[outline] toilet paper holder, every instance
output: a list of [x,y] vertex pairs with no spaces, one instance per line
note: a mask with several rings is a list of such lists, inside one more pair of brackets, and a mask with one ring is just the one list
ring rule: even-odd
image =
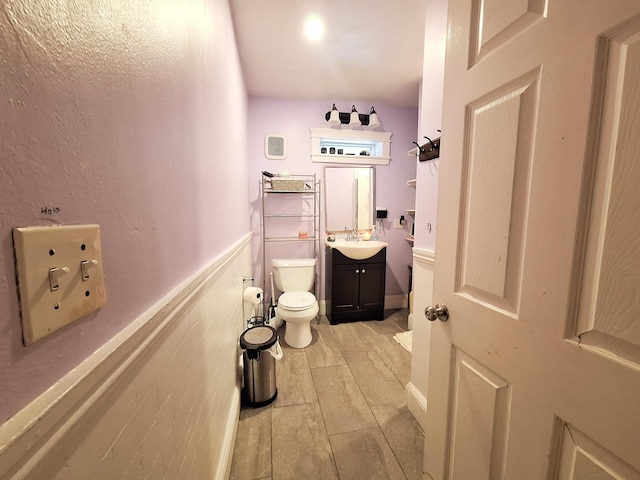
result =
[[246,287],[243,291],[243,302],[251,306],[251,314],[247,321],[247,327],[251,328],[256,326],[265,325],[265,319],[263,313],[263,307],[264,293],[261,288],[252,286],[250,287]]
[[263,299],[264,293],[262,289],[258,287],[246,287],[243,292],[243,300],[250,304],[257,305],[261,304]]

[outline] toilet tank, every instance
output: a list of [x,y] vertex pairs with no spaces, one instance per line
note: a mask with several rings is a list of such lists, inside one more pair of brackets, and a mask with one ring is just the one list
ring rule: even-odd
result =
[[313,286],[315,278],[315,268],[317,260],[314,257],[309,259],[272,259],[273,272],[276,285],[281,292],[304,291],[310,291]]

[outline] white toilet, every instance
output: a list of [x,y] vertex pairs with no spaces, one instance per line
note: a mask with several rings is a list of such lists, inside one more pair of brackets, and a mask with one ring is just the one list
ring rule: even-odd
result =
[[283,292],[277,301],[276,321],[278,325],[283,319],[287,324],[285,330],[285,342],[290,346],[296,348],[303,348],[310,344],[312,339],[310,323],[317,316],[319,309],[316,297],[309,291],[314,287],[316,258],[309,259],[273,259],[272,262],[275,284]]

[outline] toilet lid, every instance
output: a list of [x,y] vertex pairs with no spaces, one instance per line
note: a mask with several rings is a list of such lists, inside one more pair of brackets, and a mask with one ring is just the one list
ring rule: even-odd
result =
[[303,310],[313,306],[316,300],[315,296],[309,292],[286,292],[281,295],[278,300],[278,306],[281,306],[286,309],[295,311],[296,310]]

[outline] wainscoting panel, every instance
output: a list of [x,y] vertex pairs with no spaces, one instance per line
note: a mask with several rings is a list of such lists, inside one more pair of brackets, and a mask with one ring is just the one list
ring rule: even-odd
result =
[[240,403],[241,378],[237,340],[244,327],[242,295],[242,277],[251,275],[250,235],[222,256],[188,279],[25,409],[0,427],[0,478],[69,480],[74,479],[138,479],[149,478],[220,479],[228,477]]
[[413,319],[412,323],[413,337],[411,375],[411,381],[407,388],[407,406],[424,430],[426,423],[426,417],[430,344],[431,338],[431,322],[427,321],[424,315],[424,308],[432,304],[435,260],[435,253],[429,250],[413,247]]

